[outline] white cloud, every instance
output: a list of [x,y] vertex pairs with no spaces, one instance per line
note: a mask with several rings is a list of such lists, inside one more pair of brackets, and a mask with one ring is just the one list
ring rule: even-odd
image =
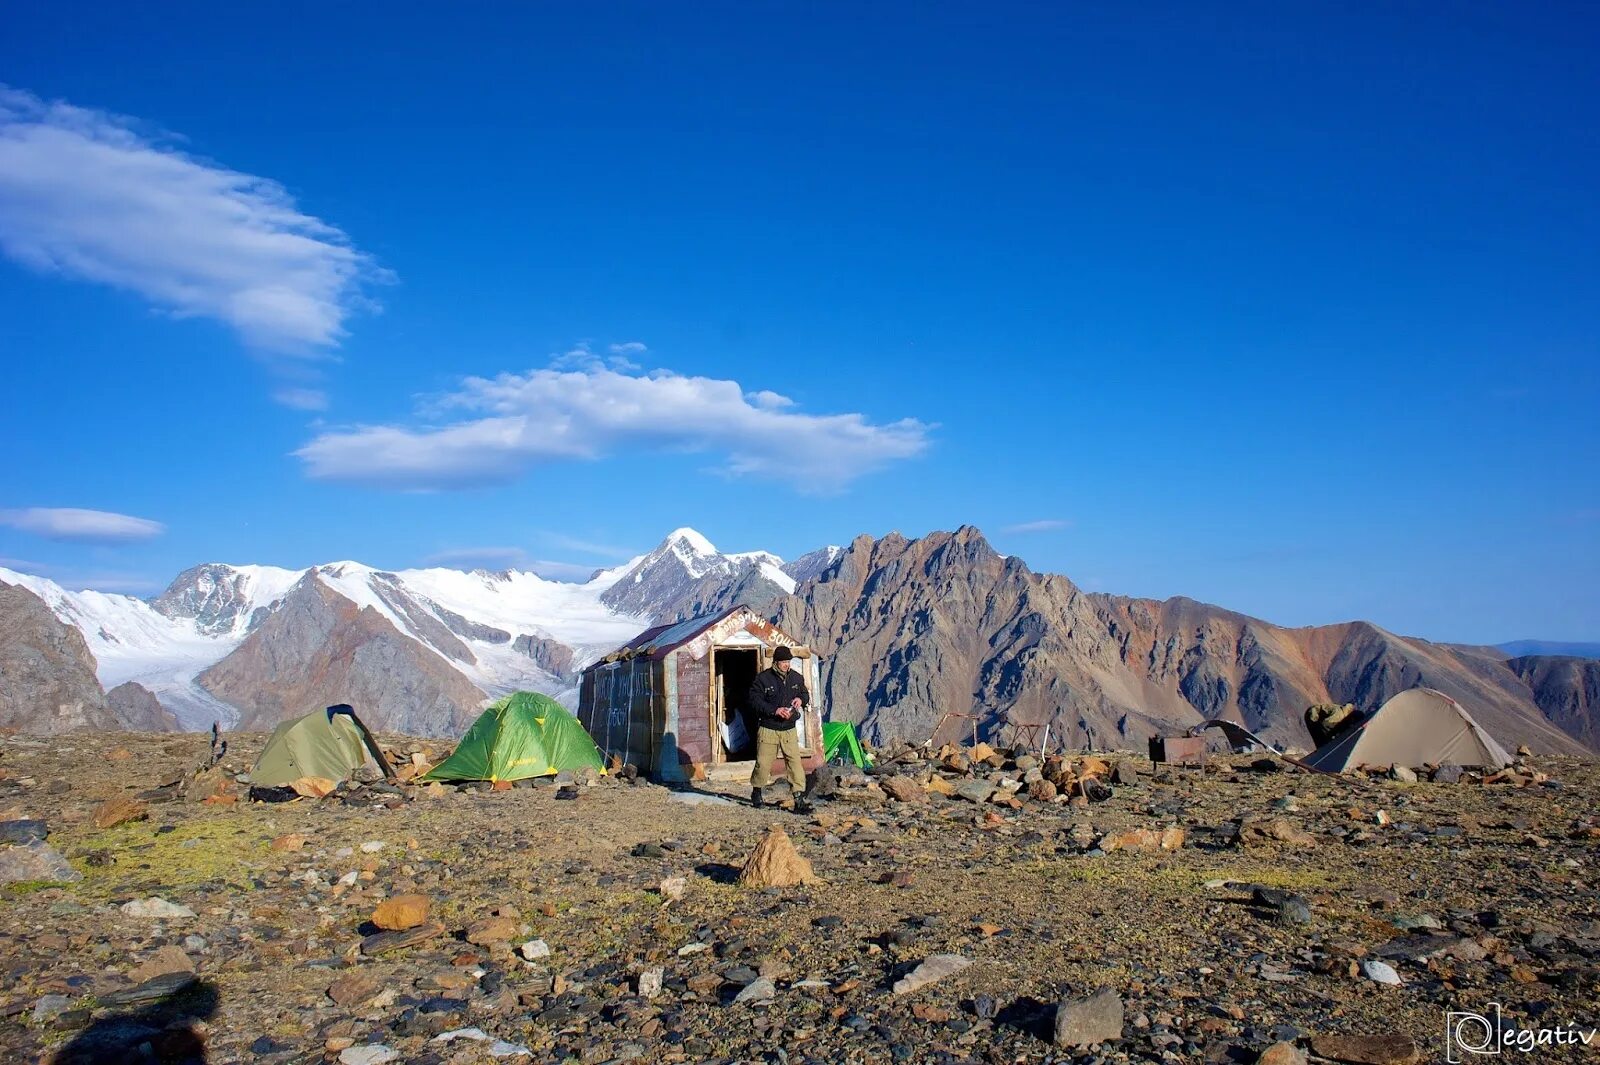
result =
[[1070,520],[1053,519],[1043,519],[1011,525],[1000,530],[1004,533],[1030,533],[1056,530],[1069,527],[1073,524]]
[[789,411],[774,392],[747,393],[737,381],[681,376],[665,370],[637,374],[579,359],[586,347],[564,355],[555,367],[487,378],[469,377],[455,393],[431,399],[424,410],[446,423],[417,426],[363,426],[321,434],[296,452],[312,478],[410,490],[452,489],[511,481],[533,467],[560,461],[593,460],[627,449],[716,453],[725,475],[779,478],[803,493],[836,492],[863,475],[925,451],[931,426],[911,418],[876,426],[859,413],[812,415]]
[[0,85],[0,249],[25,266],[125,288],[178,317],[203,316],[226,322],[251,345],[270,352],[304,357],[338,344],[351,311],[367,304],[360,291],[363,282],[388,278],[335,227],[300,211],[284,187],[269,179],[237,172],[179,151],[168,138],[142,134],[131,120],[114,114],[52,102]]
[[793,406],[795,401],[787,397],[769,390],[762,390],[750,394],[748,398],[753,405],[764,410],[776,410]]
[[328,395],[323,391],[318,389],[295,387],[284,387],[273,392],[273,399],[280,404],[297,410],[318,412],[327,410],[328,404]]
[[108,512],[74,508],[24,508],[0,510],[0,524],[49,539],[55,540],[113,544],[149,540],[163,533],[166,527],[157,521]]

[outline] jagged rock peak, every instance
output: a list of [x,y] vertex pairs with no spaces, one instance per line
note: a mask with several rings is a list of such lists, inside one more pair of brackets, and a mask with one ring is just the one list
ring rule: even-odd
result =
[[151,608],[170,619],[193,619],[197,631],[209,635],[246,632],[256,626],[271,603],[281,598],[299,579],[302,571],[255,565],[237,566],[220,563],[206,563],[184,570],[161,595],[150,602]]
[[43,599],[25,587],[0,582],[0,727],[29,733],[50,734],[83,728],[112,729],[118,726],[95,672],[96,663],[81,632],[57,618]]

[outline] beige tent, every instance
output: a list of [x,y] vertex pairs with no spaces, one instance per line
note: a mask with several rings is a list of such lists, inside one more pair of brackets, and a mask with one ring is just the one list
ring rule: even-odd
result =
[[1505,749],[1483,730],[1457,702],[1435,689],[1416,688],[1394,695],[1364,722],[1339,735],[1306,758],[1307,765],[1318,770],[1337,773],[1362,766],[1381,767],[1400,765],[1410,768],[1449,764],[1502,768],[1512,761]]
[[338,704],[280,724],[270,738],[251,773],[251,783],[264,787],[284,786],[306,777],[327,779],[336,783],[345,779],[363,765],[373,764],[387,776],[394,775],[372,735],[348,704]]

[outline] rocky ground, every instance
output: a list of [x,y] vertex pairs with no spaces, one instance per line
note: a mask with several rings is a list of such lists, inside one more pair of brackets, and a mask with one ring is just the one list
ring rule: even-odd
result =
[[[30,876],[0,888],[0,1057],[13,1061],[406,1062],[840,1062],[1445,1061],[1445,1013],[1502,1006],[1506,1027],[1523,1032],[1600,1026],[1600,765],[1567,759],[1539,760],[1521,777],[1495,784],[1328,779],[1239,756],[1213,761],[1209,771],[1163,771],[1126,757],[1101,802],[1053,800],[1039,781],[1066,769],[997,757],[960,771],[909,760],[888,777],[851,781],[809,817],[620,781],[493,790],[373,786],[285,804],[248,803],[226,775],[246,771],[264,737],[237,736],[223,768],[184,789],[152,790],[206,762],[205,737],[96,734],[51,739],[0,738],[0,868]],[[741,866],[772,825],[781,825],[820,882],[762,889],[735,883]],[[1536,1060],[1600,1060],[1598,1044],[1538,1046]],[[74,881],[48,881],[50,852],[65,856]]]

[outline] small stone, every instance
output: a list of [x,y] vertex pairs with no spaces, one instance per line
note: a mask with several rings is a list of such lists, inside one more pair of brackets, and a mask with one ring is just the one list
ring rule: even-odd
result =
[[908,974],[894,984],[892,990],[897,995],[912,993],[927,985],[958,972],[972,964],[969,959],[956,954],[937,954],[929,957]]
[[1394,1035],[1378,1036],[1343,1035],[1315,1036],[1311,1042],[1311,1050],[1318,1056],[1349,1065],[1411,1065],[1421,1061],[1421,1055],[1414,1041],[1407,1037]]
[[1185,838],[1185,830],[1177,826],[1168,826],[1159,831],[1141,828],[1107,835],[1100,842],[1100,849],[1108,853],[1118,850],[1141,852],[1174,851],[1181,848]]
[[665,903],[675,902],[682,899],[687,888],[687,881],[685,877],[678,876],[663,879],[658,887],[658,891]]
[[382,850],[387,845],[382,841],[368,841],[361,844],[360,849],[363,853],[376,853]]
[[1370,980],[1382,984],[1398,986],[1402,982],[1396,970],[1390,965],[1385,962],[1371,959],[1362,960],[1361,967],[1362,973]]
[[128,973],[129,979],[136,984],[145,982],[161,976],[173,973],[191,973],[195,970],[193,964],[184,950],[176,946],[166,945]]
[[1415,916],[1398,916],[1392,919],[1391,923],[1404,931],[1429,931],[1443,929],[1443,924],[1438,919],[1430,915],[1423,914]]
[[195,984],[199,977],[191,969],[160,975],[128,988],[99,995],[100,1005],[117,1007],[164,1001]]
[[412,946],[443,934],[446,930],[442,924],[436,922],[404,930],[381,932],[363,939],[360,948],[363,954],[373,956]]
[[1392,780],[1407,783],[1414,783],[1418,782],[1418,776],[1413,770],[1403,765],[1396,764],[1391,767],[1389,775]]
[[132,917],[161,919],[188,919],[196,917],[196,913],[187,907],[175,904],[158,897],[151,897],[146,899],[131,901],[120,906],[122,913]]
[[1266,1049],[1257,1060],[1257,1065],[1307,1065],[1308,1058],[1304,1051],[1291,1042],[1279,1042]]
[[336,1004],[342,1007],[359,1005],[374,998],[381,989],[381,982],[373,975],[367,972],[355,971],[341,976],[333,981],[326,990],[328,997]]
[[1124,1006],[1121,997],[1111,988],[1105,986],[1087,998],[1062,1001],[1057,1009],[1054,1026],[1054,1044],[1060,1047],[1073,1048],[1088,1047],[1098,1043],[1121,1038],[1124,1022]]
[[270,844],[270,850],[277,852],[286,852],[297,851],[304,847],[308,841],[306,836],[298,834],[287,834],[273,839]]
[[380,1065],[399,1060],[400,1054],[392,1048],[379,1044],[367,1044],[369,1045],[347,1047],[339,1052],[339,1065]]
[[1269,821],[1246,819],[1239,822],[1237,835],[1238,843],[1247,846],[1257,846],[1279,842],[1302,848],[1310,848],[1318,845],[1315,837],[1297,828],[1286,819],[1280,818]]
[[34,1023],[39,1024],[51,1021],[65,1012],[71,1003],[71,999],[66,995],[56,994],[50,994],[41,997],[35,1004],[31,1016]]
[[1309,905],[1305,899],[1297,895],[1290,895],[1277,904],[1277,916],[1282,923],[1303,925],[1311,923],[1311,913]]
[[430,903],[428,896],[419,894],[402,894],[386,899],[377,906],[370,919],[376,927],[388,931],[399,931],[419,926],[427,920]]
[[776,989],[772,980],[764,978],[759,978],[746,985],[734,999],[734,1004],[753,1004],[771,1001],[776,995]]
[[466,941],[471,944],[485,947],[508,942],[520,932],[519,922],[512,918],[492,917],[473,922],[466,930]]
[[648,999],[656,997],[662,990],[664,975],[664,969],[659,966],[642,971],[638,976],[636,982],[636,990],[640,996]]
[[533,939],[522,943],[518,951],[525,960],[532,961],[542,958],[551,957],[551,949],[543,939]]
[[95,811],[94,822],[97,828],[105,829],[129,822],[146,819],[149,815],[149,806],[136,798],[118,797],[103,804]]
[[929,794],[910,777],[896,775],[880,778],[878,782],[883,791],[896,801],[915,804],[929,802]]
[[955,796],[976,803],[986,803],[992,798],[996,790],[995,785],[983,780],[973,780],[964,783],[955,789]]

